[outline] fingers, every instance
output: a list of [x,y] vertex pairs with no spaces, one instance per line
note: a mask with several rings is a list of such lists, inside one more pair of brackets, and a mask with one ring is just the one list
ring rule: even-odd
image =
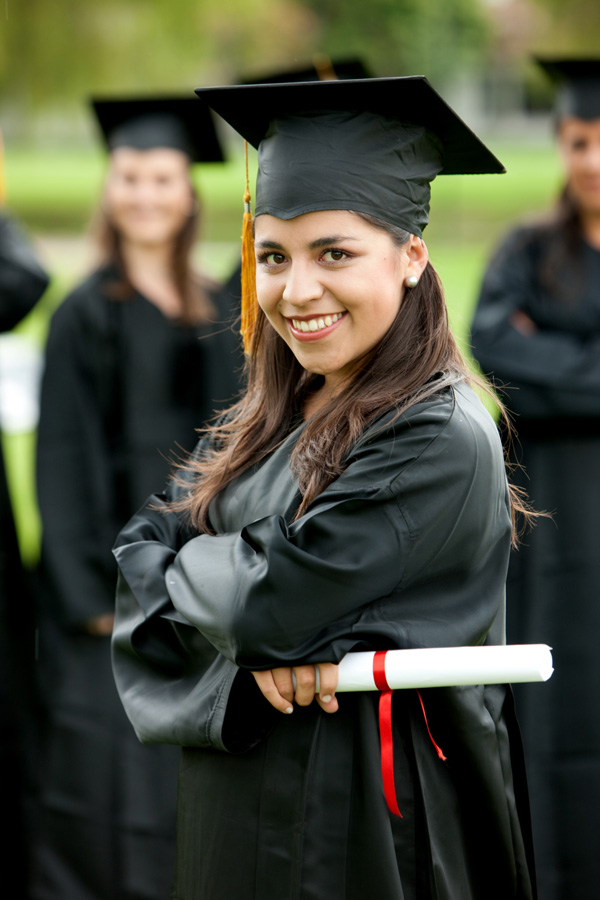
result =
[[[309,706],[315,699],[325,712],[332,713],[338,709],[338,702],[335,693],[338,677],[338,666],[330,663],[323,663],[316,666],[310,665],[278,668],[261,672],[253,671],[252,673],[259,688],[270,704],[276,709],[287,714],[293,712],[293,701],[300,706]],[[319,693],[317,693],[317,668],[319,673]]]
[[[293,697],[293,686],[291,691],[285,691],[289,696],[282,695],[275,681],[274,673],[283,671],[281,670],[269,670],[265,671],[253,671],[252,673],[257,684],[263,695],[274,708],[285,714],[291,714],[293,711],[292,701]],[[289,669],[289,681],[291,686],[292,682],[291,675],[291,669]]]
[[337,687],[338,677],[338,665],[330,663],[322,663],[317,666],[319,673],[319,693],[316,698],[318,703],[325,712],[332,713],[338,710],[338,702],[335,693]]

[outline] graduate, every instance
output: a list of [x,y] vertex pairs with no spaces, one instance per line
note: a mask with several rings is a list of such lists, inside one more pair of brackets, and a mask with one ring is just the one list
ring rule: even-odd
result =
[[[164,494],[151,497],[122,531],[114,548],[120,573],[113,647],[114,672],[122,701],[141,741],[182,745],[178,801],[178,860],[173,896],[181,900],[425,900],[528,900],[535,895],[523,775],[510,689],[504,685],[385,693],[382,708],[373,694],[336,695],[337,664],[347,652],[504,642],[504,586],[515,511],[497,428],[470,386],[468,371],[449,330],[442,290],[421,236],[429,214],[430,183],[439,173],[502,172],[503,167],[421,76],[204,89],[198,95],[259,151],[254,230],[247,213],[243,245],[243,326],[249,382],[246,394],[205,437]],[[380,757],[380,723],[392,733],[383,775]]]
[[550,511],[553,519],[542,521],[511,560],[508,588],[508,637],[510,643],[543,641],[553,647],[557,673],[548,689],[538,694],[523,685],[516,690],[530,780],[535,845],[541,900],[594,900],[600,892],[600,865],[595,836],[600,826],[600,723],[595,713],[600,691],[596,636],[600,630],[598,535],[600,531],[600,188],[600,60],[563,59],[540,61],[557,86],[555,118],[557,143],[564,170],[564,184],[553,212],[541,220],[516,228],[503,240],[485,275],[472,328],[473,351],[484,372],[493,374],[508,407],[514,412],[518,438],[514,453],[527,472],[518,476],[536,508]]
[[[32,721],[34,717],[33,676],[34,645],[32,603],[20,556],[3,456],[0,431],[0,701],[3,717],[3,726],[0,733],[0,762],[6,781],[3,791],[3,805],[10,827],[2,843],[2,860],[7,879],[19,879],[27,863],[27,832],[25,818],[32,736]],[[49,279],[28,239],[14,220],[1,209],[0,214],[0,333],[9,332],[30,312],[46,290]],[[2,198],[1,141],[0,135],[0,202]]]
[[40,615],[40,671],[47,702],[47,726],[41,750],[41,792],[31,891],[34,900],[100,900],[141,897],[162,900],[167,895],[173,871],[177,752],[170,747],[142,747],[133,735],[118,698],[111,673],[110,652],[116,572],[111,549],[118,532],[148,494],[167,479],[171,457],[192,449],[197,439],[196,430],[237,394],[242,345],[228,324],[229,311],[220,308],[219,286],[194,268],[191,257],[200,217],[199,201],[191,179],[191,164],[222,161],[223,154],[211,114],[193,96],[182,98],[138,98],[96,100],[93,107],[108,150],[108,164],[97,228],[101,264],[62,302],[51,320],[42,389],[37,461],[39,502],[43,529],[42,559],[45,593]]

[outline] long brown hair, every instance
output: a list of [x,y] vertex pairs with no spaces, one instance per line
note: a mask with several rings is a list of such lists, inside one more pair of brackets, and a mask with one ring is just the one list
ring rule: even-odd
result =
[[[296,517],[300,516],[314,499],[344,471],[348,454],[367,426],[383,414],[393,409],[397,418],[410,407],[460,382],[480,382],[469,370],[450,330],[442,285],[432,265],[428,262],[416,287],[407,290],[394,321],[380,342],[363,356],[348,387],[322,407],[306,424],[292,453],[291,467],[297,477],[302,498]],[[186,513],[200,532],[212,533],[208,506],[219,492],[275,449],[302,419],[304,405],[310,394],[322,385],[324,379],[305,370],[259,308],[251,351],[246,363],[248,383],[246,394],[220,423],[206,431],[213,434],[214,451],[202,457],[192,458],[184,467],[195,476],[195,487],[174,505],[177,510]],[[372,225],[387,232],[398,247],[404,245],[410,237],[408,233],[372,216],[355,213]],[[528,515],[527,505],[518,491],[511,489],[513,516],[518,512]]]
[[[191,262],[192,250],[197,239],[201,217],[201,211],[198,193],[190,180],[190,189],[192,201],[192,210],[174,241],[172,255],[172,269],[175,286],[182,300],[182,308],[181,321],[188,323],[195,323],[214,320],[216,310],[210,298],[210,291],[215,288],[215,282],[194,270]],[[111,285],[111,294],[115,299],[126,300],[134,296],[136,291],[129,278],[122,251],[122,237],[112,220],[107,209],[101,204],[92,223],[92,233],[99,252],[101,264],[114,266],[117,278]]]
[[540,270],[540,278],[544,287],[550,295],[564,302],[573,302],[579,299],[584,283],[581,261],[584,240],[580,209],[571,194],[568,184],[564,184],[551,213],[540,222],[540,231],[544,239],[541,247]]

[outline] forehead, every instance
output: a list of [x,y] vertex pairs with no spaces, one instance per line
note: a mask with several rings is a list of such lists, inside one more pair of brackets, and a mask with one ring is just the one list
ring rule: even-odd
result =
[[123,146],[112,151],[109,158],[109,167],[113,172],[134,171],[146,172],[151,171],[161,171],[175,174],[188,172],[189,166],[189,159],[185,153],[176,149],[159,147],[146,150],[141,150],[131,147]]
[[361,241],[385,239],[390,236],[381,229],[375,227],[353,212],[344,210],[324,210],[311,212],[289,219],[281,219],[269,214],[259,214],[255,220],[255,239],[257,243],[268,241],[277,243],[295,241],[306,243],[325,238],[331,238]]

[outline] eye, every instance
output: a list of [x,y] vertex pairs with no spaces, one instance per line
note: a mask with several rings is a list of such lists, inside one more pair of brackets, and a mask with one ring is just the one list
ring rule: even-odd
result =
[[274,268],[280,266],[285,262],[286,258],[283,253],[272,251],[270,252],[263,252],[258,257],[258,263],[268,267]]
[[577,151],[582,151],[586,149],[587,143],[585,139],[581,138],[573,141],[571,145],[571,149]]
[[339,249],[331,249],[324,251],[321,257],[324,261],[329,263],[334,262],[339,262],[351,258],[351,254],[350,254],[343,250]]

